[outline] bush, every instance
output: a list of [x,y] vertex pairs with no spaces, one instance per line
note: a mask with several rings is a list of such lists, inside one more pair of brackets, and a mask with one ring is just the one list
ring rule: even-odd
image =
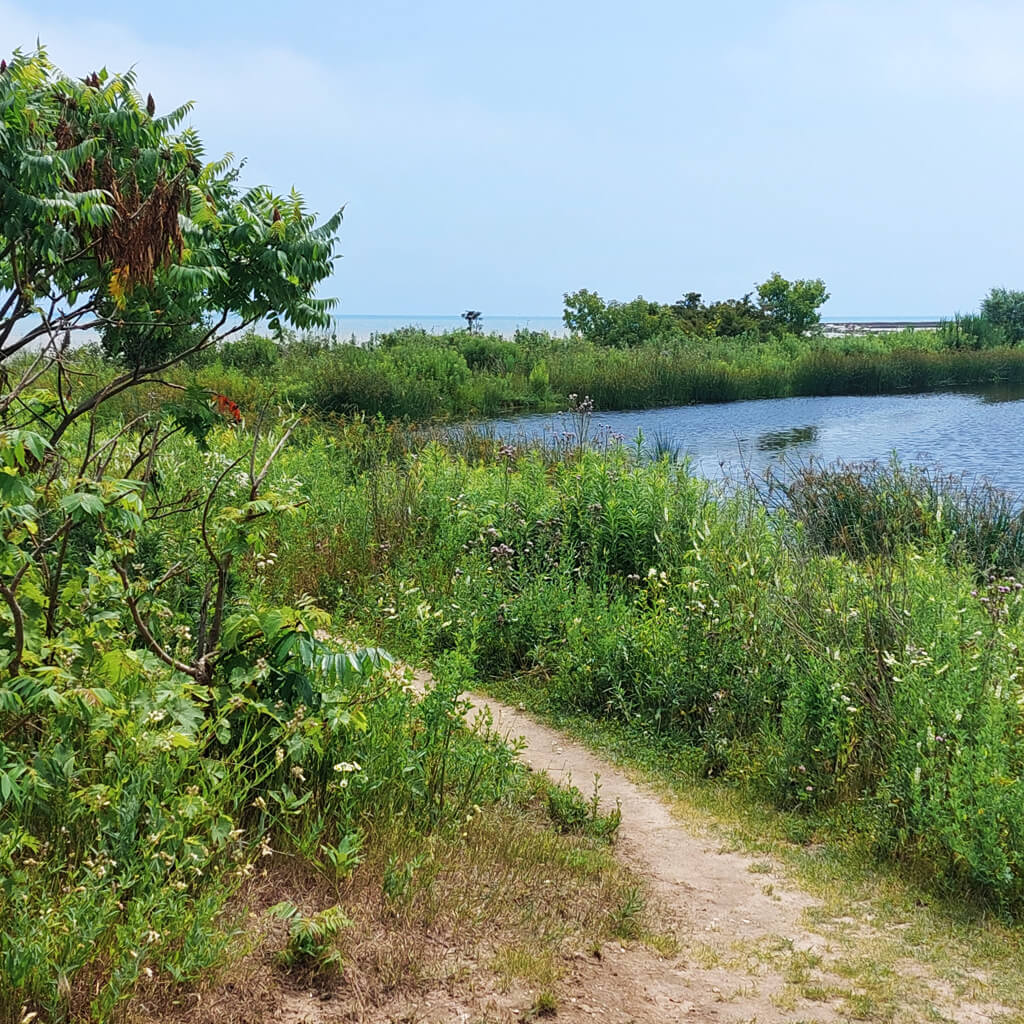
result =
[[227,368],[240,370],[249,374],[275,366],[280,357],[280,349],[277,343],[272,339],[251,332],[236,341],[224,343],[217,351],[221,362]]
[[1019,344],[1024,337],[1024,291],[1013,291],[1002,288],[992,288],[981,304],[981,314],[982,318],[1005,335],[1007,342],[1012,345]]

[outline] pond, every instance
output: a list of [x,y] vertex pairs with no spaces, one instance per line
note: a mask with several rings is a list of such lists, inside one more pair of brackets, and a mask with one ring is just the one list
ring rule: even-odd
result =
[[[602,443],[612,435],[629,445],[642,432],[645,448],[667,450],[689,458],[694,471],[712,479],[737,480],[747,471],[759,476],[769,469],[815,462],[885,460],[894,454],[904,463],[921,465],[988,481],[1015,494],[1024,496],[1024,385],[993,385],[966,391],[905,395],[790,398],[619,412],[594,412],[589,425],[589,436]],[[491,421],[486,425],[502,438],[542,439],[554,443],[578,429],[568,415],[531,415]]]

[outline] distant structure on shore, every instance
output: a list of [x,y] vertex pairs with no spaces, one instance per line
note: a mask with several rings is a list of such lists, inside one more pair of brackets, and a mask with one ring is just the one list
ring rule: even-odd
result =
[[856,335],[888,333],[895,333],[909,329],[934,331],[940,327],[941,321],[886,321],[864,322],[825,322],[821,324],[825,336],[832,337],[840,337]]

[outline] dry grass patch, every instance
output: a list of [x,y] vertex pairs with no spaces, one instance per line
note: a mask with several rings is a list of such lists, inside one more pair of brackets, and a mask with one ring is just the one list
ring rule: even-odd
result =
[[[302,859],[275,855],[233,903],[233,918],[224,925],[235,931],[235,958],[228,968],[189,990],[156,981],[133,1003],[134,1020],[212,1024],[266,1024],[270,1021],[371,1021],[402,1018],[403,1007],[420,1005],[439,995],[486,1018],[514,1004],[524,1013],[543,1013],[550,1000],[557,1002],[559,982],[574,955],[588,955],[622,927],[624,907],[639,933],[647,936],[641,890],[607,845],[591,838],[555,833],[546,815],[542,795],[526,807],[493,807],[472,815],[459,832],[424,836],[407,833],[398,822],[366,839],[364,860],[347,880],[331,878]],[[338,968],[320,969],[315,960],[284,965],[282,952],[289,948],[289,923],[267,912],[284,900],[306,921],[339,906],[351,921],[329,940],[327,952],[338,957]]]

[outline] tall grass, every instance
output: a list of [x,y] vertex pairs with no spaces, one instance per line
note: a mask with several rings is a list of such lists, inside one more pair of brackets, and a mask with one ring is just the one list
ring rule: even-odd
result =
[[894,460],[884,464],[878,462],[805,466],[784,477],[770,475],[760,488],[766,502],[783,508],[802,526],[804,539],[822,552],[862,558],[872,555],[892,555],[910,544],[938,546],[952,562],[973,567],[979,574],[1012,574],[1024,570],[1024,517],[1018,500],[985,482],[918,467],[906,467]]
[[[833,467],[803,476],[770,508],[750,492],[723,499],[667,460],[653,463],[624,451],[531,454],[509,449],[475,452],[471,461],[434,443],[369,460],[361,452],[380,439],[350,435],[350,443],[289,453],[289,472],[313,474],[306,524],[280,539],[282,583],[310,577],[316,564],[321,592],[333,592],[341,613],[408,655],[432,660],[455,651],[480,679],[517,676],[538,706],[616,718],[626,726],[660,734],[690,751],[685,758],[695,773],[719,775],[817,821],[839,812],[883,853],[904,861],[942,890],[976,893],[1008,914],[1024,909],[1024,699],[1017,662],[1024,637],[1024,584],[1019,582],[1021,517],[1000,495],[899,467]],[[389,534],[386,523],[394,517],[404,525]]]
[[950,333],[910,330],[896,334],[841,338],[783,336],[764,339],[759,337],[709,338],[672,334],[629,349],[605,348],[577,338],[554,338],[538,332],[520,332],[514,341],[462,332],[437,336],[410,329],[389,334],[370,347],[299,340],[275,349],[265,339],[251,338],[228,345],[197,369],[201,382],[252,410],[271,400],[304,406],[323,415],[359,413],[416,421],[494,416],[516,411],[564,409],[570,394],[588,394],[602,410],[794,396],[891,393],[1024,380],[1024,349],[964,346]]

